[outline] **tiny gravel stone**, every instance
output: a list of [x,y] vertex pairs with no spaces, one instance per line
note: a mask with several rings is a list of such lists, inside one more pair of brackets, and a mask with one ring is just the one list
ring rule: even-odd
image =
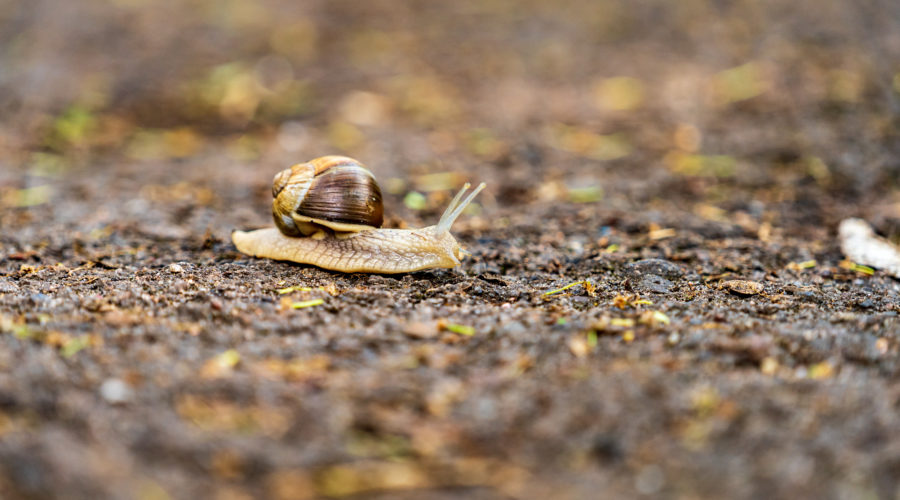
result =
[[638,291],[664,294],[672,291],[675,286],[673,282],[661,276],[655,275],[647,275],[632,285]]
[[653,495],[659,492],[665,486],[665,477],[661,468],[656,465],[647,465],[640,469],[635,479],[635,489],[640,493],[646,495]]
[[403,330],[402,330],[405,335],[411,338],[418,339],[423,339],[432,338],[438,335],[439,331],[436,322],[411,322],[404,325]]
[[129,385],[120,379],[112,378],[104,381],[100,387],[100,395],[108,402],[114,404],[124,403],[132,399],[133,393]]
[[868,298],[863,300],[862,300],[857,304],[859,308],[866,309],[872,308],[876,305],[875,304],[873,300]]
[[516,321],[511,322],[507,323],[500,327],[499,332],[502,335],[506,336],[515,337],[520,336],[527,332],[527,327],[520,322]]
[[169,272],[176,273],[183,273],[184,271],[183,267],[177,263],[173,263],[168,266],[168,268]]

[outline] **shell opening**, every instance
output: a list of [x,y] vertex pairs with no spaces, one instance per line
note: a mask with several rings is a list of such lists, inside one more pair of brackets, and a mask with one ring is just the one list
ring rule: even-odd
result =
[[482,183],[478,186],[467,196],[463,199],[466,191],[472,186],[467,182],[460,191],[453,198],[436,226],[437,233],[448,231],[454,222],[465,209],[473,200],[481,190],[485,188],[486,184]]

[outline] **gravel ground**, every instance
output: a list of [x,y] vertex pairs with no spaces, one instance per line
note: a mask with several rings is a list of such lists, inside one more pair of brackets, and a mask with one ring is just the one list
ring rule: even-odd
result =
[[[559,8],[542,3],[310,2],[232,2],[229,9],[188,8],[179,2],[96,2],[72,10],[68,3],[43,1],[0,11],[0,81],[0,324],[0,488],[3,498],[635,498],[897,498],[900,473],[900,281],[844,261],[834,233],[841,218],[862,215],[890,238],[898,233],[898,75],[897,7],[875,0],[851,11],[840,2],[573,2]],[[389,227],[433,225],[453,192],[465,180],[489,185],[452,231],[471,254],[458,269],[395,275],[343,274],[240,255],[230,242],[230,231],[270,225],[271,177],[283,167],[326,154],[348,154],[365,162],[382,182]]]

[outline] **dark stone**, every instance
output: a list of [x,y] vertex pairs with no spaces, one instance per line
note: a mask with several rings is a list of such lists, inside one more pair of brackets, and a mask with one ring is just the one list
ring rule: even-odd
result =
[[662,294],[671,292],[675,286],[675,284],[667,279],[657,275],[648,275],[633,283],[633,287],[636,291],[658,293]]
[[671,293],[675,287],[674,281],[679,280],[684,274],[683,270],[677,265],[669,261],[661,259],[646,259],[628,264],[625,269],[625,273],[631,283],[632,288],[637,292],[666,293]]
[[660,276],[670,280],[676,280],[681,278],[685,274],[680,266],[664,259],[645,259],[631,263],[626,266],[626,273],[634,277],[647,274]]
[[591,447],[591,453],[595,460],[602,464],[609,464],[619,462],[625,457],[625,453],[619,441],[613,436],[606,434],[595,437]]

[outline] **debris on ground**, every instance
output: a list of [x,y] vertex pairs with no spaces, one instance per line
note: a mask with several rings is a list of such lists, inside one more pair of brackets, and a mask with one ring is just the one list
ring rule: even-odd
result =
[[850,218],[842,221],[839,226],[838,231],[842,251],[849,261],[859,266],[865,266],[881,270],[895,277],[900,278],[900,247],[877,235],[869,224],[862,219]]
[[735,295],[742,296],[751,296],[763,293],[764,287],[761,283],[747,280],[728,280],[720,283],[719,287]]

